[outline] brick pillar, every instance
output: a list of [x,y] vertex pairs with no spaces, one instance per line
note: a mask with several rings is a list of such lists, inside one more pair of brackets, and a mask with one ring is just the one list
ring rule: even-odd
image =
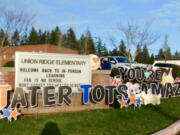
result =
[[93,70],[92,73],[92,85],[97,85],[98,84],[105,85],[109,85],[110,70]]
[[11,85],[14,90],[15,78],[15,73],[13,72],[0,72],[0,85]]

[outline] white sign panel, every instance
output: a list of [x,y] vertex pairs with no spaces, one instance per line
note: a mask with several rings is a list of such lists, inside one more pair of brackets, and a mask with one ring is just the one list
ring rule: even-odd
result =
[[42,87],[49,86],[53,86],[57,89],[60,86],[69,86],[72,88],[73,92],[78,92],[81,84],[91,84],[91,61],[90,56],[82,55],[51,54],[49,53],[38,53],[20,52],[16,52],[15,57],[15,87],[23,87],[38,86]]

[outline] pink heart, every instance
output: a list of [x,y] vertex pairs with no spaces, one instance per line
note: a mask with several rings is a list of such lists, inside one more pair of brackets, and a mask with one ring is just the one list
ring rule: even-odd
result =
[[93,60],[95,63],[99,61],[99,58],[93,58]]

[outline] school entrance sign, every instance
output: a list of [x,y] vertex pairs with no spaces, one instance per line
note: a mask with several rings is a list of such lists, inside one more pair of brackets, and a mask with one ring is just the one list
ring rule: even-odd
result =
[[33,86],[45,87],[48,86],[54,86],[56,90],[59,86],[68,86],[72,88],[72,92],[75,93],[79,92],[80,86],[80,85],[85,84],[91,84],[91,61],[90,56],[80,55],[53,54],[47,53],[40,53],[20,52],[16,52],[15,57],[15,66],[16,70],[15,75],[15,88],[18,87],[25,88]]

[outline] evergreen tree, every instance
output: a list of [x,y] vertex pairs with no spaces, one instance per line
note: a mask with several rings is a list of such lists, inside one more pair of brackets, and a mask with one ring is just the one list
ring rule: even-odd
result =
[[115,47],[111,52],[110,50],[110,55],[113,56],[119,56],[119,52],[117,48]]
[[174,59],[179,59],[180,57],[179,53],[178,52],[177,50],[174,55]]
[[149,53],[146,45],[144,45],[143,48],[143,50],[141,54],[143,56],[142,59],[142,63],[148,64],[149,62]]
[[51,31],[50,38],[50,44],[52,44],[57,45],[60,39],[58,38],[61,36],[61,32],[58,26],[56,26],[54,30]]
[[170,48],[168,48],[165,54],[166,56],[166,60],[170,60],[171,58],[171,52]]
[[86,39],[88,46],[88,54],[96,54],[96,51],[94,42],[91,35],[90,31],[88,30],[86,34],[87,41]]
[[170,59],[171,59],[171,52],[170,48],[168,44],[168,35],[166,34],[164,38],[164,42],[163,46],[164,52],[164,60],[166,61]]
[[124,54],[128,53],[126,51],[126,47],[123,40],[121,40],[121,43],[119,47],[119,55],[117,56],[127,56]]
[[46,39],[45,42],[46,44],[50,44],[50,37],[51,35],[49,31],[45,31],[46,35]]
[[108,49],[106,47],[105,42],[103,46],[102,45],[103,49],[103,52],[102,56],[108,56],[109,54],[108,53]]
[[[4,35],[5,34],[3,29],[1,29],[0,32],[0,43],[3,39]],[[3,41],[3,46],[8,46],[10,44],[8,38],[9,37],[6,37],[4,43]]]
[[43,32],[43,34],[40,30],[38,33],[39,40],[39,44],[46,44],[47,39],[46,32]]
[[28,43],[28,39],[27,32],[25,32],[22,37],[20,41],[20,45],[27,45]]
[[38,42],[39,40],[38,44],[41,44],[42,43],[41,38],[42,34],[43,34],[41,29],[39,29],[38,34]]
[[82,34],[80,38],[80,42],[79,40],[80,45],[80,49],[79,53],[82,54],[86,54],[87,50],[87,42],[84,40],[86,40],[84,34]]
[[[83,54],[96,54],[96,51],[95,44],[91,36],[91,34],[89,30],[85,33],[87,34],[84,36],[84,34],[82,34],[79,42],[80,44],[80,53]],[[100,50],[102,54],[102,50],[103,48],[101,45]]]
[[66,47],[80,51],[79,50],[79,44],[76,38],[76,36],[73,29],[71,27],[67,32],[66,46]]
[[38,34],[34,27],[32,27],[29,37],[28,44],[38,44],[39,43],[39,39]]
[[67,38],[66,34],[63,34],[62,37],[62,46],[65,47],[67,46]]
[[166,57],[164,57],[164,53],[162,48],[160,48],[158,55],[158,59],[161,60],[162,60]]
[[136,53],[135,61],[139,63],[142,63],[142,53],[140,45],[138,45],[135,53]]
[[102,45],[102,41],[99,37],[98,40],[96,44],[97,44],[96,47],[96,52],[97,56],[103,56],[104,54],[105,48],[106,47]]
[[18,30],[16,30],[13,35],[11,40],[11,44],[14,45],[18,45],[18,44],[20,40],[20,38]]
[[154,62],[154,55],[153,52],[151,56],[148,64],[153,64]]

